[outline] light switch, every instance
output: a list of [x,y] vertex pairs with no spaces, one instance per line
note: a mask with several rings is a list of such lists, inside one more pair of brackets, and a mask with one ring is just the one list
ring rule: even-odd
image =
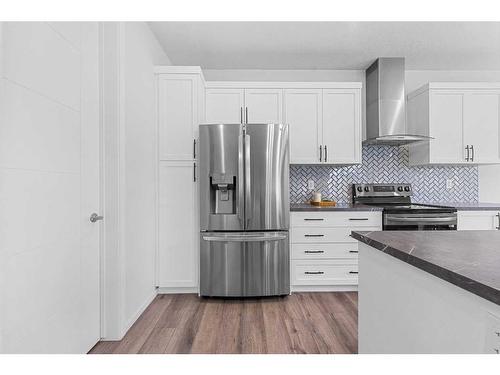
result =
[[446,179],[446,189],[448,189],[448,190],[453,188],[454,182],[452,179]]
[[315,186],[315,184],[313,180],[308,180],[308,189],[310,190],[314,190]]

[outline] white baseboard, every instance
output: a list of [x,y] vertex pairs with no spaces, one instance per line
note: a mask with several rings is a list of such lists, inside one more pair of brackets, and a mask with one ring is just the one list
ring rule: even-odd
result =
[[158,287],[158,294],[198,294],[198,288],[196,287]]
[[316,285],[296,285],[291,287],[292,293],[295,292],[341,292],[354,291],[358,291],[358,285],[328,285],[324,286]]

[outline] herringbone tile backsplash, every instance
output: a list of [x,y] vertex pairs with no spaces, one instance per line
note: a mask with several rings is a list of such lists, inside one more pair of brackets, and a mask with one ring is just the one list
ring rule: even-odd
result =
[[[290,201],[295,204],[310,200],[312,191],[307,188],[308,179],[315,182],[315,191],[321,191],[324,198],[330,198],[340,202],[351,202],[351,183],[411,183],[413,187],[413,201],[426,203],[447,202],[478,202],[478,168],[474,166],[450,166],[412,167],[408,165],[409,155],[407,147],[379,146],[363,146],[362,165],[346,166],[341,167],[294,165],[290,166]],[[446,179],[453,179],[453,189],[446,189]]]

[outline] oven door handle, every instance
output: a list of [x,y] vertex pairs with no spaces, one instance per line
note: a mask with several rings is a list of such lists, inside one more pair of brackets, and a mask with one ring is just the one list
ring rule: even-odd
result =
[[386,219],[391,221],[408,222],[456,222],[457,219],[456,216],[438,217],[408,217],[392,216],[388,215],[387,214]]

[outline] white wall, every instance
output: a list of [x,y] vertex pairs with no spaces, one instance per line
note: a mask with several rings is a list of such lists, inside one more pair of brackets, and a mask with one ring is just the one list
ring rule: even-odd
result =
[[124,229],[125,263],[126,276],[125,281],[125,325],[129,326],[148,303],[155,293],[156,217],[156,148],[156,128],[155,84],[153,70],[154,65],[171,65],[170,61],[145,22],[126,22],[123,26],[123,52],[122,59],[124,91],[125,169],[124,213],[125,223]]
[[102,23],[102,40],[103,114],[105,134],[105,201],[106,213],[105,260],[103,338],[110,340],[120,339],[156,294],[155,283],[156,229],[156,130],[155,84],[153,70],[154,65],[170,65],[170,61],[145,23],[140,22]]
[[[203,71],[206,80],[209,81],[361,81],[365,86],[365,80],[364,71],[360,70],[212,70],[208,69]],[[496,81],[500,82],[500,70],[496,71],[438,71],[424,70],[420,71],[412,70],[406,71],[405,79],[406,93],[410,93],[426,83],[432,81]],[[481,166],[479,169],[479,179],[480,201],[487,202],[500,202],[500,166]],[[363,91],[363,134],[365,134],[366,115],[365,114],[365,94]]]

